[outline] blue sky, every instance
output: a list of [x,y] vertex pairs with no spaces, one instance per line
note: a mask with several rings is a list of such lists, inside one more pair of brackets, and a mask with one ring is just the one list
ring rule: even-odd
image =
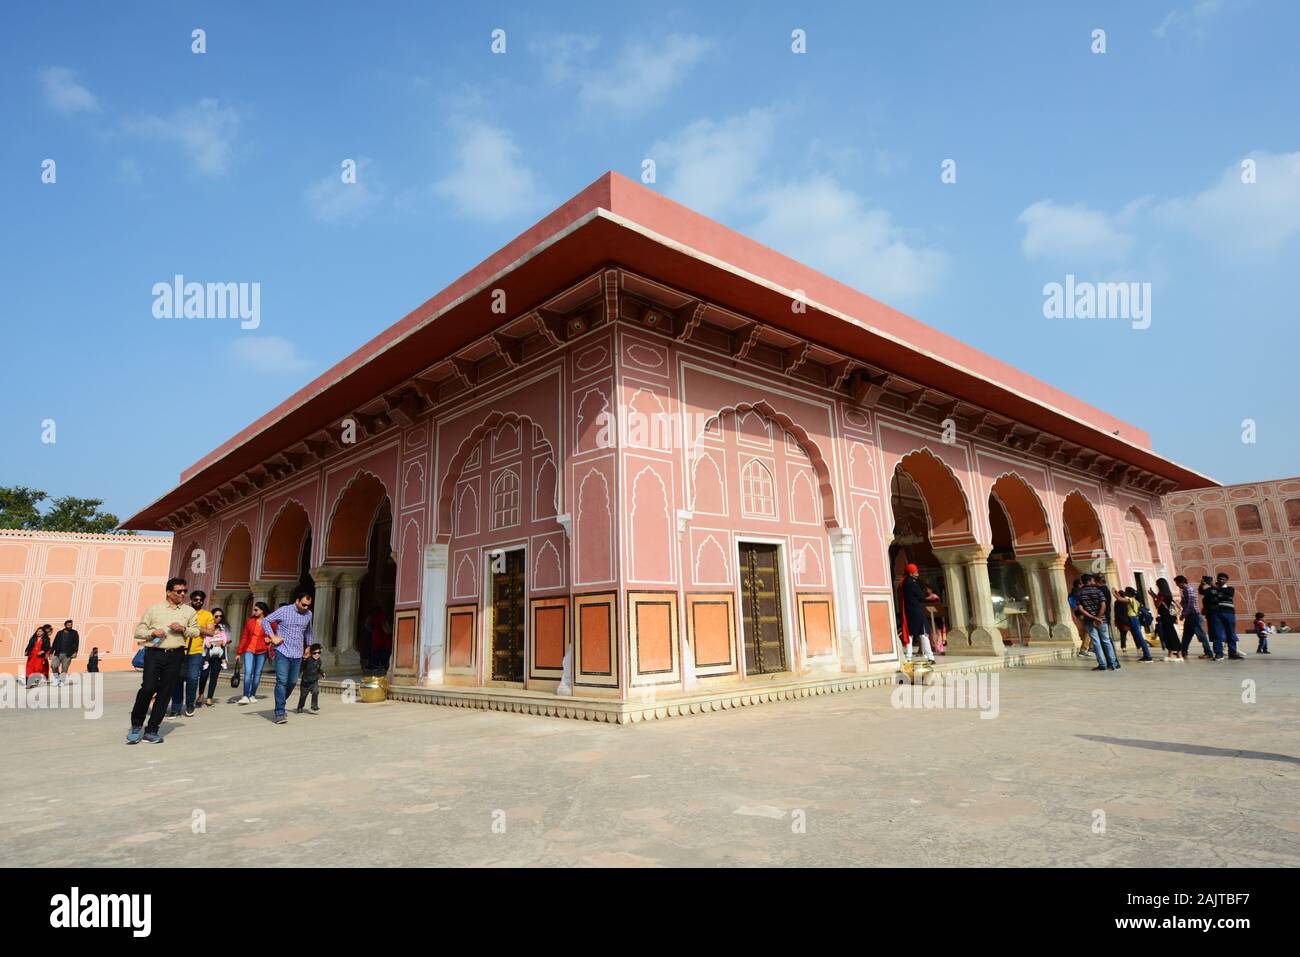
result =
[[[1151,432],[1157,451],[1226,483],[1300,474],[1295,385],[1300,197],[1299,7],[1265,0],[1162,0],[1108,4],[808,4],[471,4],[169,3],[8,5],[0,15],[0,286],[9,369],[3,377],[0,482],[98,498],[123,518],[173,486],[179,472],[610,168],[638,178],[645,157],[657,162],[657,189]],[[192,280],[261,283],[261,327],[242,331],[237,321],[155,319],[151,287],[179,273]],[[1081,280],[1151,282],[1151,322],[1044,319],[1042,286],[1070,274]],[[358,161],[358,183],[340,183],[342,160]],[[806,30],[807,53],[790,52],[793,29]],[[191,53],[193,29],[206,30],[207,53]],[[42,160],[55,159],[57,182],[41,183]],[[506,30],[505,54],[489,49],[495,28]],[[956,183],[939,181],[945,159],[956,161]],[[57,442],[41,442],[45,419],[55,420]],[[1256,442],[1242,442],[1242,420],[1255,421]],[[1105,53],[1092,53],[1094,29],[1105,30]],[[1241,183],[1245,159],[1253,160],[1255,182]]]

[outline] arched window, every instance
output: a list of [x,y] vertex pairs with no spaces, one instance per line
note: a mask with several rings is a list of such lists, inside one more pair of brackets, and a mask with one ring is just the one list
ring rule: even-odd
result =
[[520,482],[515,472],[508,470],[502,472],[493,483],[493,499],[492,526],[494,530],[518,525],[520,521]]
[[1243,504],[1235,507],[1235,515],[1239,531],[1243,533],[1250,532],[1259,532],[1263,531],[1261,517],[1258,507],[1252,504]]
[[752,459],[744,468],[742,475],[742,511],[745,515],[764,517],[776,517],[772,474],[760,460]]

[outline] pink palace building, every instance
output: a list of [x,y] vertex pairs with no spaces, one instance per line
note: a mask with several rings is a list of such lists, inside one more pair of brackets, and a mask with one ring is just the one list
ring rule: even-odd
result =
[[1114,585],[1148,586],[1173,569],[1161,495],[1217,483],[1153,452],[1147,434],[616,174],[609,172],[424,304],[181,474],[179,485],[124,524],[174,533],[173,564],[238,618],[255,598],[283,602],[299,581],[314,587],[317,627],[337,672],[357,664],[364,623],[378,610],[392,619],[391,681],[398,697],[619,721],[731,703],[859,686],[898,669],[893,582],[911,560],[942,599],[936,608],[951,656],[1002,657],[1008,648],[1068,649],[1078,643],[1066,600],[1069,579],[1081,569],[1104,571]]

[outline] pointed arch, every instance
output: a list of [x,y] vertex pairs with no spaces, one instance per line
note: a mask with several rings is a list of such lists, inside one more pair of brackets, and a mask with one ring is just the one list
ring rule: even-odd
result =
[[[441,544],[449,543],[452,535],[451,512],[456,483],[467,460],[483,438],[504,422],[509,422],[522,429],[524,423],[533,426],[535,438],[538,434],[545,435],[540,425],[527,416],[512,412],[493,411],[463,441],[449,462],[440,485],[436,541]],[[555,483],[555,515],[562,515],[562,481]],[[541,442],[549,451],[558,470],[559,462],[555,445],[548,437]]]
[[180,563],[176,567],[172,574],[182,577],[188,577],[197,574],[192,569],[195,553],[203,550],[200,541],[196,538],[180,553],[181,557]]
[[215,581],[218,587],[246,588],[251,586],[252,576],[252,537],[249,528],[243,521],[238,521],[230,530],[223,545]]
[[975,542],[970,506],[965,491],[950,466],[926,446],[913,450],[902,457],[895,467],[890,486],[894,485],[900,470],[915,485],[921,496],[931,544],[946,546],[971,544]]
[[1107,551],[1101,522],[1095,507],[1079,489],[1075,488],[1066,496],[1062,509],[1063,522],[1069,554],[1073,558],[1090,558],[1107,555]]
[[1012,470],[1000,474],[991,486],[990,495],[1001,505],[1010,523],[1016,556],[1053,553],[1054,549],[1052,542],[1047,510],[1037,493],[1022,476]]
[[283,503],[268,527],[268,532],[262,552],[261,575],[268,578],[296,578],[299,574],[303,546],[313,531],[307,507],[295,499],[290,498]]
[[[329,515],[323,560],[363,564],[367,561],[370,534],[385,498],[392,500],[386,485],[375,473],[365,469],[358,469],[339,494]],[[390,527],[388,550],[393,551],[392,531]]]
[[755,411],[793,434],[810,461],[817,477],[818,492],[822,500],[823,520],[826,528],[839,528],[841,524],[829,469],[821,449],[804,428],[787,415],[776,410],[766,401],[761,400],[753,403],[740,403],[720,409],[703,423],[699,434],[694,437],[691,447],[695,449],[705,434],[710,432],[713,422],[721,423],[721,417],[729,413],[740,415]]
[[1153,529],[1143,512],[1135,504],[1127,509],[1124,518],[1126,543],[1128,547],[1130,561],[1142,564],[1159,564],[1159,549]]

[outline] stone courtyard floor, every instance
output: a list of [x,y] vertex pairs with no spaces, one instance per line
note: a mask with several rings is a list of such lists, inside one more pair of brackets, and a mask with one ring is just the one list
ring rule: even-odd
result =
[[[164,724],[165,744],[126,746],[127,715],[139,680],[135,674],[106,674],[104,717],[86,721],[81,711],[0,709],[0,858],[9,866],[553,865],[1296,866],[1300,860],[1300,638],[1278,638],[1272,656],[1241,661],[1136,664],[1131,654],[1119,673],[1094,674],[1082,659],[998,673],[998,717],[984,720],[977,710],[896,709],[891,688],[878,688],[625,727],[406,703],[344,704],[338,695],[322,695],[322,714],[271,724],[269,695],[251,708],[225,703]],[[1255,704],[1242,701],[1244,680],[1254,681]]]

